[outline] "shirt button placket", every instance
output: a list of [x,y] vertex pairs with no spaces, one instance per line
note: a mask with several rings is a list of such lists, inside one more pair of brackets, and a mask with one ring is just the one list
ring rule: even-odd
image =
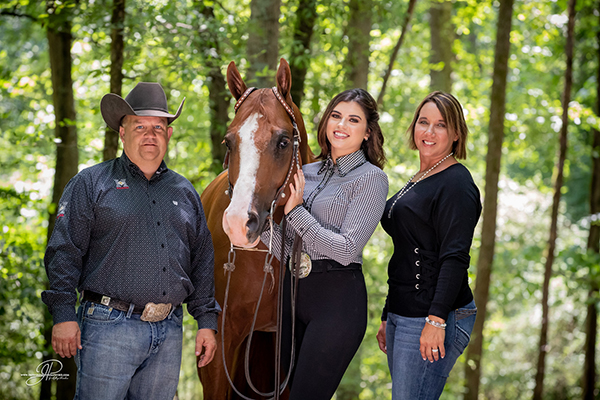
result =
[[164,298],[167,294],[166,287],[168,280],[163,276],[167,271],[168,260],[166,244],[167,242],[166,231],[164,221],[165,219],[163,213],[159,204],[157,204],[156,197],[158,189],[156,184],[149,187],[151,197],[154,197],[151,202],[151,218],[155,221],[156,227],[157,262],[155,268],[158,269],[151,271],[161,271],[164,273],[157,276],[160,293]]
[[329,168],[331,169],[327,169],[322,180],[317,186],[314,191],[310,194],[308,199],[309,203],[310,204],[307,204],[309,212],[310,211],[314,202],[314,201],[317,196],[324,188],[333,174],[333,168]]

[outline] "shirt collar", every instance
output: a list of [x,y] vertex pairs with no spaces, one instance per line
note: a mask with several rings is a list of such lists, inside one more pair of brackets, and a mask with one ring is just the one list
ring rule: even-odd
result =
[[353,170],[368,161],[362,149],[360,149],[357,151],[341,157],[337,158],[335,165],[329,153],[327,159],[322,162],[322,165],[317,174],[321,174],[327,170],[332,169],[337,169],[338,175],[342,177],[346,175]]
[[[124,150],[121,155],[120,159],[125,166],[127,166],[133,171],[142,175],[142,176],[146,176],[144,174],[138,166],[133,162],[129,159]],[[167,171],[168,171],[168,168],[164,160],[162,160],[160,165],[156,172],[155,173],[152,178],[153,179],[158,176]]]

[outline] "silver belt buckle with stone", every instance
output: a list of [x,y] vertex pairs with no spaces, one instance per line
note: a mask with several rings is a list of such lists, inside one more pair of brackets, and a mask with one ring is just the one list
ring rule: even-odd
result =
[[157,304],[150,302],[145,305],[144,311],[141,316],[141,320],[147,322],[158,322],[164,320],[169,314],[171,310],[172,306],[170,303],[161,303]]
[[[303,252],[301,254],[299,270],[299,278],[302,279],[307,277],[310,273],[312,269],[312,262],[309,255],[307,253]],[[292,261],[291,257],[290,257],[288,266],[293,275],[295,274],[295,270],[292,266]]]

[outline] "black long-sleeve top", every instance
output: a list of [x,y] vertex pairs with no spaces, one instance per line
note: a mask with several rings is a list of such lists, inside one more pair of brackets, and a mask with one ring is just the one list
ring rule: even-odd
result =
[[149,302],[178,304],[187,303],[188,312],[197,320],[199,328],[217,329],[217,316],[220,308],[214,297],[214,260],[212,243],[199,195],[189,181],[168,168],[164,161],[149,181],[140,169],[123,153],[121,157],[84,169],[68,183],[60,200],[56,223],[44,259],[51,288],[42,293],[42,299],[48,306],[55,323],[75,320],[76,290],[88,290],[141,306]]
[[388,200],[381,222],[384,229],[392,238],[394,246],[394,252],[389,262],[388,268],[389,280],[389,291],[381,320],[387,320],[388,311],[406,317],[422,317],[434,315],[446,320],[450,311],[464,306],[473,300],[473,296],[468,284],[469,254],[475,228],[482,209],[479,191],[466,167],[461,164],[456,164],[417,183],[396,202],[389,217],[390,209],[396,198],[397,193]]

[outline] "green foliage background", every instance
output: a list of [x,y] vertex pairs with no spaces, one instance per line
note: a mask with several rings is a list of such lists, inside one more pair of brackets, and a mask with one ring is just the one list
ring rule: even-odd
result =
[[[558,136],[565,57],[566,0],[516,0],[514,9],[507,93],[506,126],[500,186],[496,253],[491,286],[483,364],[482,397],[488,399],[530,399],[533,389],[541,313],[541,291]],[[36,17],[0,15],[0,300],[0,399],[36,399],[40,388],[27,386],[21,374],[33,373],[48,349],[42,335],[45,309],[39,297],[46,284],[43,259],[55,156],[54,121],[47,41],[44,28],[44,3],[32,0],[8,0],[0,9]],[[184,115],[177,121],[167,160],[170,167],[188,177],[200,192],[216,176],[211,170],[206,59],[217,59],[224,68],[233,59],[242,72],[246,70],[245,49],[250,0],[204,1],[215,8],[216,21],[206,21],[193,0],[129,0],[125,32],[124,94],[141,80],[161,82],[173,108],[185,97]],[[581,397],[585,310],[590,281],[599,279],[599,258],[585,252],[587,231],[598,217],[589,215],[588,203],[591,159],[591,129],[600,127],[594,104],[597,100],[599,7],[597,1],[579,0],[576,27],[574,86],[570,107],[569,148],[559,223],[558,255],[551,285],[551,314],[545,395],[549,399],[568,399]],[[471,132],[466,163],[483,194],[494,42],[498,3],[494,1],[454,0],[452,21],[455,29],[454,93],[464,105]],[[101,161],[105,126],[99,112],[99,99],[109,91],[111,0],[79,0],[74,21],[73,70],[81,169]],[[410,29],[389,82],[381,113],[388,163],[385,169],[390,181],[390,196],[418,169],[416,154],[407,149],[405,132],[417,104],[429,91],[429,46],[428,1],[418,1]],[[364,267],[369,295],[369,324],[365,339],[338,392],[337,399],[391,399],[389,374],[384,354],[379,351],[375,339],[386,291],[387,263],[393,247],[385,234],[378,228],[364,252]],[[348,41],[346,34],[348,8],[346,0],[320,0],[311,51],[304,61],[309,63],[305,96],[301,105],[313,150],[318,149],[314,133],[321,111],[335,94],[348,87],[343,71]],[[376,97],[392,49],[398,39],[408,0],[375,1],[370,59],[369,90]],[[194,322],[186,318],[184,358],[179,389],[180,399],[201,399],[201,388],[196,376],[193,352]],[[282,0],[280,56],[287,57],[294,45],[292,28],[298,1]],[[464,364],[461,359],[451,374],[443,399],[461,399]],[[220,41],[220,54],[198,32],[215,31]],[[480,229],[476,231],[470,276],[474,283]]]

